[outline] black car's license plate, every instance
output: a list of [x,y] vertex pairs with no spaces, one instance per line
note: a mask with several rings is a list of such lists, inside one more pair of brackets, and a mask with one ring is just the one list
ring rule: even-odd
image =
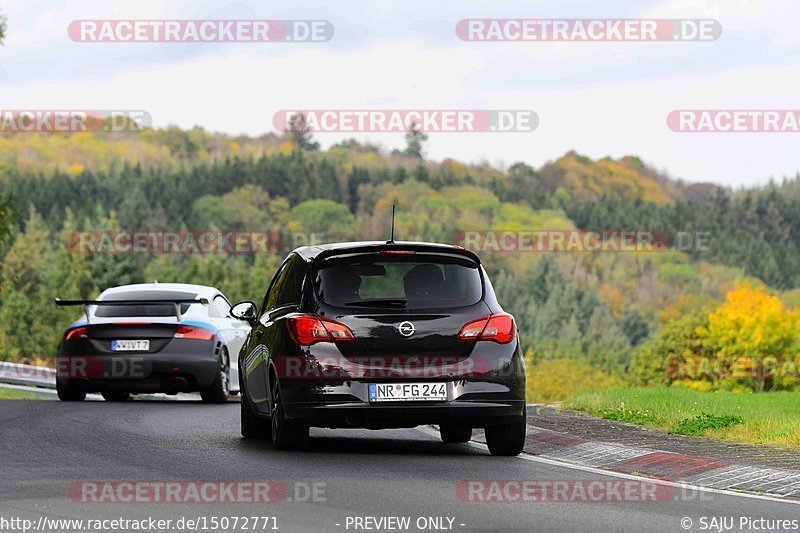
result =
[[369,398],[370,402],[413,401],[442,401],[447,400],[447,388],[446,383],[440,382],[435,383],[382,383],[378,384],[374,383],[369,384]]

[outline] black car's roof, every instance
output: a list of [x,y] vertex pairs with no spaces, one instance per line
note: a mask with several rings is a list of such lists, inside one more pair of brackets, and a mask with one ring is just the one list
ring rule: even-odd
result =
[[435,253],[437,252],[462,255],[480,263],[478,256],[473,252],[458,246],[436,243],[404,241],[359,241],[353,242],[332,243],[301,247],[292,251],[306,261],[310,262],[327,257],[348,253],[374,252],[396,250],[409,250]]

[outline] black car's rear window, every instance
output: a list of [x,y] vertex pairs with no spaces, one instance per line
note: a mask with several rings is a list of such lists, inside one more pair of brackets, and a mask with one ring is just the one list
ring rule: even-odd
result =
[[454,256],[433,256],[429,254],[391,255],[363,254],[327,260],[314,274],[314,286],[319,299],[326,304],[339,307],[422,309],[456,307],[472,305],[480,301],[484,290],[478,265],[470,260]]
[[[171,304],[148,304],[144,303],[140,305],[105,305],[96,307],[94,313],[96,317],[155,317],[176,316],[175,306]],[[198,295],[194,293],[173,291],[153,290],[143,290],[105,295],[102,301],[127,300],[152,300],[195,299]],[[180,311],[182,315],[187,311],[190,304],[180,304]]]

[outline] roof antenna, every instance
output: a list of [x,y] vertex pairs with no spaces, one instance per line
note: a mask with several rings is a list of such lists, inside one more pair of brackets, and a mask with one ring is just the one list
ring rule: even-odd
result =
[[394,242],[394,236],[395,214],[395,205],[393,202],[392,209],[391,228],[390,239],[385,243],[388,244],[393,244]]

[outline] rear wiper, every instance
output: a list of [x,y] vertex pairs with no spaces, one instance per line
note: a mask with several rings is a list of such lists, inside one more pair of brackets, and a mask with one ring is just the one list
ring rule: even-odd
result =
[[377,307],[385,306],[398,307],[405,307],[408,300],[401,298],[387,298],[385,299],[375,299],[347,302],[343,305],[348,306]]

